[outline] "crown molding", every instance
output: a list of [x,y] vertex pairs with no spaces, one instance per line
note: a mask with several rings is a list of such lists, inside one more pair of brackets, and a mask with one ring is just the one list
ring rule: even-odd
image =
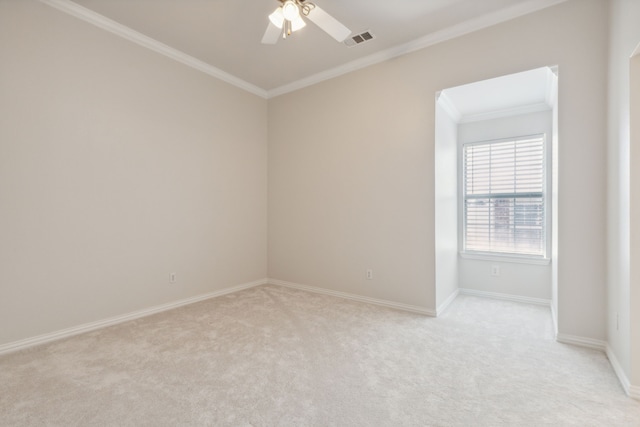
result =
[[43,3],[70,15],[85,21],[107,31],[172,59],[197,70],[265,99],[267,98],[267,91],[219,69],[211,65],[171,47],[108,18],[69,0],[39,0]]
[[437,101],[455,123],[459,123],[462,119],[462,115],[455,105],[447,95],[445,91],[442,91],[437,94]]
[[558,71],[558,66],[554,66],[552,67],[546,67],[548,68],[546,84],[545,101],[550,108],[553,108],[557,101],[557,97]]
[[468,123],[489,120],[526,114],[544,111],[549,111],[553,108],[544,102],[525,105],[506,109],[467,115],[463,116],[459,121],[459,123]]
[[135,43],[239,88],[266,99],[271,98],[291,92],[373,65],[452,39],[562,3],[568,0],[530,0],[499,11],[484,15],[427,35],[412,41],[359,59],[270,90],[266,90],[219,69],[209,64],[147,36],[69,0],[38,0],[43,3]]
[[481,16],[427,35],[410,42],[355,60],[345,64],[310,76],[282,86],[269,90],[267,97],[271,98],[291,92],[376,64],[458,37],[550,7],[562,3],[568,0],[530,0],[501,10]]

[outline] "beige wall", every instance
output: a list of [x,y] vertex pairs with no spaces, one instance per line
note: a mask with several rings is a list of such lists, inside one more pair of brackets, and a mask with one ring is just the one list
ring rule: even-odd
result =
[[[544,66],[558,65],[560,70],[559,109],[559,173],[558,304],[560,333],[598,339],[605,339],[605,152],[607,3],[599,0],[575,0],[288,94],[269,100],[269,277],[435,309],[434,96],[441,89]],[[364,279],[365,268],[373,268],[375,275],[373,282]]]
[[[267,102],[36,1],[0,1],[0,344],[22,339],[261,279],[266,277],[266,152]],[[178,283],[169,285],[169,273],[176,272]]]
[[[605,145],[605,105],[607,3],[599,0],[576,0],[273,99],[267,102],[34,1],[0,2],[0,216],[0,272],[0,344],[260,279],[268,277],[435,309],[435,176],[434,171],[435,93],[449,87],[548,65],[560,65],[558,295],[559,328],[562,333],[604,340]],[[266,215],[267,139],[269,172],[269,209]],[[167,284],[170,271],[179,274],[176,286]],[[374,280],[364,279],[367,268],[374,269]]]
[[[434,266],[434,148],[433,144],[435,93],[416,83],[417,66],[401,67],[410,75],[398,76],[398,62],[407,63],[412,56],[391,61],[274,99],[269,102],[269,272],[272,278],[435,309]],[[374,280],[365,280],[366,268],[374,269]],[[424,143],[427,134],[432,143]]]
[[[608,220],[607,224],[608,240],[607,251],[608,257],[607,296],[608,304],[607,321],[608,343],[630,381],[632,370],[639,373],[634,379],[633,384],[640,385],[640,341],[638,343],[638,353],[634,362],[635,369],[632,369],[631,356],[632,313],[640,311],[639,304],[633,305],[631,298],[631,288],[640,289],[638,282],[634,283],[630,281],[631,265],[637,265],[640,260],[639,255],[630,253],[630,239],[633,214],[637,218],[639,213],[631,211],[630,200],[630,191],[636,191],[640,184],[635,171],[630,166],[638,163],[631,161],[630,144],[630,57],[640,40],[640,2],[633,0],[612,0],[610,12],[609,94],[608,103],[608,163],[607,192]],[[636,277],[640,277],[636,271]]]
[[640,171],[638,167],[640,161],[640,54],[636,54],[630,61],[630,138],[631,153],[630,158],[632,167],[631,172],[631,229],[630,248],[632,263],[631,272],[629,306],[630,314],[629,322],[630,336],[630,351],[631,383],[635,388],[635,397],[640,399],[640,268],[638,264],[640,260]]

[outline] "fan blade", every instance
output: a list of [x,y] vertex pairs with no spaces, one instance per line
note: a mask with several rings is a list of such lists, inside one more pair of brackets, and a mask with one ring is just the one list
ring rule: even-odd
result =
[[307,17],[315,24],[339,42],[343,41],[351,34],[350,30],[326,12],[316,5],[313,9],[311,9]]
[[269,24],[266,30],[262,39],[262,44],[276,44],[282,33],[282,30],[273,24],[274,23],[269,22]]

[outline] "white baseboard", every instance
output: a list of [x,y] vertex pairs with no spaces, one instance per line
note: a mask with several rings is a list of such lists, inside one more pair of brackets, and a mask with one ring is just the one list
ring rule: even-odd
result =
[[553,330],[554,336],[557,336],[558,332],[558,323],[557,314],[553,303],[550,303],[550,307],[552,318],[553,326]]
[[421,307],[385,300],[367,297],[359,295],[336,291],[318,287],[294,283],[275,279],[269,279],[269,284],[307,291],[336,297],[351,300],[378,305],[416,313],[434,317],[436,317],[436,312],[437,311]]
[[627,376],[617,358],[613,350],[607,342],[606,347],[606,354],[619,380],[619,381],[625,392],[629,397],[640,400],[640,387],[631,385],[630,381]]
[[[144,317],[220,296],[263,285],[270,284],[323,294],[356,301],[373,304],[435,317],[444,312],[459,294],[463,294],[502,299],[520,302],[526,302],[542,305],[546,305],[543,300],[464,289],[457,290],[442,304],[435,311],[421,307],[386,300],[378,299],[321,288],[273,279],[264,279],[231,287],[209,293],[156,306],[122,315],[61,330],[5,344],[0,345],[0,355],[25,349],[31,347],[62,339]],[[640,400],[640,387],[631,384],[609,345],[604,341],[564,334],[555,334],[558,342],[601,350],[605,352],[626,394],[632,398]]]
[[606,351],[607,344],[605,341],[589,338],[583,337],[560,333],[556,333],[556,341],[561,343],[574,345],[603,351]]
[[551,301],[547,299],[544,299],[529,297],[507,294],[482,291],[472,289],[464,288],[460,288],[459,291],[460,294],[467,295],[490,298],[503,300],[517,302],[539,305],[550,307]]
[[440,306],[436,308],[436,312],[437,316],[439,316],[445,312],[446,310],[456,298],[459,294],[459,289],[456,289]]
[[631,384],[622,367],[614,353],[612,348],[607,343],[606,348],[606,354],[619,380],[622,387],[627,395],[630,395],[630,390]]
[[0,355],[21,350],[38,345],[107,327],[173,309],[205,300],[266,284],[269,280],[263,279],[227,288],[209,293],[172,302],[140,310],[126,314],[88,323],[73,327],[40,335],[25,339],[0,345]]

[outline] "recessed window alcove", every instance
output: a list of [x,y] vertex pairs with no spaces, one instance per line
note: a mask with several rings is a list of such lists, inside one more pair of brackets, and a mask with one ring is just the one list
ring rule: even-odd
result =
[[[495,297],[550,306],[555,320],[557,312],[557,252],[555,242],[557,234],[557,146],[558,142],[557,117],[558,67],[542,67],[535,69],[445,89],[436,94],[435,165],[436,222],[436,299],[438,311],[442,311],[458,293]],[[467,189],[470,163],[467,152],[473,147],[495,147],[493,156],[487,155],[475,162],[484,168],[481,174],[487,194],[475,194]],[[528,153],[515,155],[516,150],[529,150],[526,140],[543,140],[532,163]],[[518,247],[534,238],[538,247],[534,254],[521,254]],[[476,232],[487,243],[466,244]],[[536,174],[534,187],[527,175],[534,169]],[[513,160],[514,166],[508,169],[506,156]],[[521,180],[520,184],[503,184],[517,178]]]

